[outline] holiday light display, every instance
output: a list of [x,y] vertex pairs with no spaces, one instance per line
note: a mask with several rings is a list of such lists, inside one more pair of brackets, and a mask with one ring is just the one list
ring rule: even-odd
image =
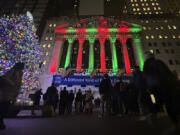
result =
[[[130,23],[123,21],[117,26],[119,27],[112,28],[108,28],[107,23],[103,18],[104,17],[100,17],[99,22],[99,24],[97,28],[80,28],[82,27],[72,28],[73,27],[65,28],[59,26],[63,26],[64,25],[57,26],[55,29],[55,33],[59,33],[62,34],[67,35],[66,39],[68,40],[69,44],[64,68],[65,68],[69,67],[70,59],[71,61],[70,56],[72,45],[74,38],[78,39],[79,43],[79,47],[78,54],[76,71],[81,71],[82,61],[82,55],[83,41],[88,40],[90,45],[89,48],[89,62],[88,73],[90,74],[93,72],[94,68],[94,43],[97,39],[100,43],[100,60],[101,72],[107,72],[106,65],[106,60],[105,62],[106,56],[105,51],[105,47],[104,45],[106,40],[110,40],[111,45],[112,61],[112,71],[115,75],[122,69],[118,69],[118,53],[116,49],[116,42],[118,39],[121,43],[123,51],[123,55],[125,67],[125,72],[128,74],[132,72],[132,68],[130,62],[128,49],[126,43],[128,38],[132,38],[133,44],[133,47],[137,56],[137,63],[140,67],[141,71],[143,69],[144,59],[140,40],[136,33],[139,33],[142,29],[141,25]],[[51,72],[49,73],[54,73],[58,70]],[[128,35],[132,33],[132,37]],[[50,65],[51,68],[55,65]],[[59,68],[58,67],[59,63],[57,66],[57,70]]]
[[36,88],[39,86],[39,79],[38,81],[40,71],[39,66],[41,62],[40,60],[41,58],[41,53],[40,46],[38,42],[38,38],[36,34],[36,29],[33,23],[33,19],[26,15],[22,15],[14,16],[16,15],[9,16],[5,16],[5,15],[0,18],[0,66],[0,76],[4,75],[9,69],[13,67],[15,63],[20,62],[26,63],[25,64],[24,72],[21,90],[24,91],[24,90],[28,90]]

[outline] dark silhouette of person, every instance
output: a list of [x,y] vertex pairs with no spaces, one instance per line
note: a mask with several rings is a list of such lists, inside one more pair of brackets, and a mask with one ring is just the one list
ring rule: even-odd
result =
[[85,110],[86,100],[87,91],[86,90],[82,96],[82,111],[84,111]]
[[99,86],[99,92],[102,98],[102,117],[104,114],[104,106],[106,106],[106,113],[107,115],[111,115],[111,107],[112,101],[111,103],[112,90],[112,86],[111,81],[107,73],[106,75],[105,73],[104,78],[101,82]]
[[99,97],[94,100],[95,108],[100,108],[100,105],[101,101]]
[[5,73],[5,75],[1,76],[0,79],[0,130],[1,130],[5,129],[5,125],[3,120],[8,111],[10,104],[14,102],[16,98],[19,93],[21,87],[22,81],[23,71],[24,67],[24,63],[16,63],[10,70]]
[[[120,114],[122,115],[123,113],[127,113],[127,95],[126,84],[122,81],[121,77],[119,77],[119,81],[115,84],[114,88],[116,92],[117,96],[117,103],[115,105],[115,112],[116,114]],[[123,108],[124,105],[124,110]]]
[[83,95],[82,94],[81,90],[80,88],[76,95],[75,100],[75,104],[76,108],[74,109],[76,109],[76,113],[79,113],[83,111],[82,108]]
[[128,94],[129,92],[128,101],[128,105],[129,111],[133,112],[134,113],[139,113],[141,108],[141,112],[145,113],[146,112],[146,108],[145,108],[150,101],[150,99],[149,95],[146,90],[146,87],[145,82],[143,78],[143,74],[141,70],[140,72],[140,68],[139,66],[135,66],[133,73],[133,77],[129,84],[128,85]]
[[156,106],[152,109],[152,113],[154,113],[158,112],[161,107],[162,104],[165,104],[167,112],[169,117],[173,123],[173,127],[175,127],[176,129],[178,122],[178,115],[180,112],[180,83],[177,77],[172,73],[168,67],[163,61],[156,59],[152,53],[148,52],[145,54],[147,55],[147,59],[144,64],[144,67],[143,72],[145,76],[147,88],[149,93],[153,94],[156,100],[155,105]]
[[56,88],[54,83],[51,83],[53,84],[49,87],[48,88],[46,92],[43,97],[46,105],[52,105],[54,110],[55,111],[57,107],[58,99],[58,93],[57,88]]
[[71,90],[69,94],[68,93],[68,97],[67,110],[70,115],[72,112],[72,106],[74,98],[74,94],[72,90]]
[[[40,100],[41,96],[43,93],[42,94],[42,89],[38,90],[33,94],[33,106],[36,107],[34,106],[39,106],[40,104]],[[32,110],[32,115],[35,115],[34,111],[34,107]]]
[[68,100],[68,90],[67,92],[66,87],[64,87],[64,89],[60,92],[60,96],[59,109],[59,115],[64,115],[67,108]]
[[34,104],[34,105],[39,106],[40,104],[41,95],[43,94],[42,91],[42,89],[41,89],[37,91],[36,91],[34,95],[35,95]]

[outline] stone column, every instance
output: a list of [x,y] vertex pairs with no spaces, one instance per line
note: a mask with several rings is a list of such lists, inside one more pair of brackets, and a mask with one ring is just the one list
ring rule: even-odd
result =
[[118,71],[118,63],[117,58],[116,45],[115,46],[116,41],[116,37],[112,38],[113,37],[110,38],[111,44],[111,49],[112,59],[112,63],[113,73],[115,73],[115,75]]
[[123,52],[125,67],[126,73],[131,73],[131,69],[129,57],[126,43],[128,36],[126,35],[121,35],[120,38],[119,38],[122,44],[123,48]]
[[82,41],[83,40],[79,40],[79,45],[78,54],[77,63],[77,67],[76,71],[79,72],[81,72],[82,60],[82,53],[84,40]]
[[140,70],[142,71],[143,70],[144,62],[144,54],[142,50],[140,37],[137,35],[133,38],[133,43],[134,53],[136,56],[136,64],[140,66]]
[[61,54],[60,55],[62,47],[63,43],[63,42],[62,38],[61,40],[56,40],[54,48],[52,55],[51,62],[50,61],[49,71],[50,73],[54,73],[58,72],[59,63]]
[[100,42],[100,54],[101,68],[101,72],[106,72],[106,67],[105,54],[105,46],[104,48],[105,39],[102,43],[102,39]]

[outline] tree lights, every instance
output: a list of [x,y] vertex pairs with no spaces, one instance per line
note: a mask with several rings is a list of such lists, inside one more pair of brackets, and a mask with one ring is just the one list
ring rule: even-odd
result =
[[41,56],[41,52],[40,47],[38,42],[38,38],[36,35],[36,28],[35,28],[31,17],[30,19],[29,16],[23,15],[16,16],[12,15],[13,16],[4,16],[0,18],[0,70],[0,75],[2,75],[6,73],[9,69],[13,67],[15,63],[20,62],[26,63],[25,64],[25,68],[24,70],[22,90],[28,90],[39,87],[39,78],[40,70],[39,68],[41,61],[40,62]]

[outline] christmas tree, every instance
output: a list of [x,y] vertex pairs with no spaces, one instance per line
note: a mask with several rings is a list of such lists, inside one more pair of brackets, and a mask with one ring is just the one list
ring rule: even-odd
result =
[[14,15],[8,16],[4,15],[3,17],[0,17],[0,69],[0,76],[4,75],[9,69],[13,67],[15,63],[22,62],[26,65],[25,66],[22,85],[21,89],[22,91],[26,90],[30,90],[38,87],[39,85],[39,80],[38,82],[40,71],[39,67],[41,56],[41,51],[40,46],[37,35],[36,34],[36,29],[33,23],[33,22],[32,18],[28,15],[29,13],[26,15]]

